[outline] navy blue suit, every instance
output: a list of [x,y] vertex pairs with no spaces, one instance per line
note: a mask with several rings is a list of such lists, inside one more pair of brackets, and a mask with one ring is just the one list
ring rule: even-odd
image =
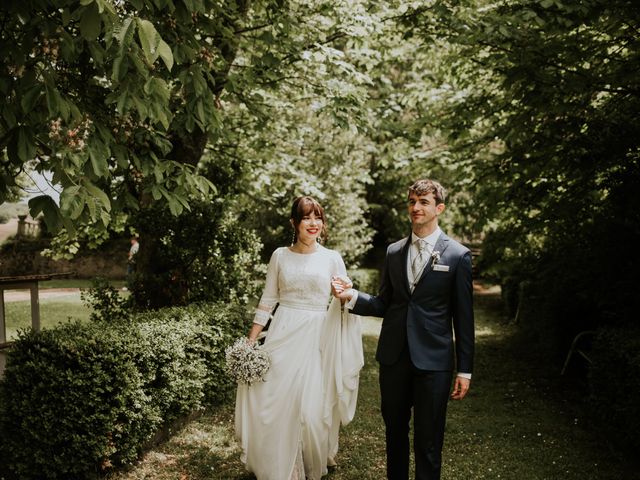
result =
[[[382,402],[382,414],[385,421],[387,441],[387,474],[389,479],[404,480],[408,479],[409,452],[408,433],[412,407],[414,415],[414,449],[416,461],[416,479],[435,480],[440,478],[441,457],[447,404],[453,371],[471,373],[473,368],[474,342],[474,323],[472,293],[471,253],[467,248],[442,233],[433,249],[441,254],[436,268],[429,262],[412,292],[407,274],[407,256],[409,251],[411,236],[390,245],[387,249],[379,293],[376,297],[360,292],[352,312],[359,315],[383,317],[376,358],[380,365],[380,383]],[[455,349],[453,336],[455,331]]]

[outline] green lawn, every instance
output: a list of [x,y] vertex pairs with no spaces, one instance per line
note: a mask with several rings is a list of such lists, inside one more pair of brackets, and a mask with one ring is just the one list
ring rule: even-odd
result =
[[[604,480],[639,479],[638,473],[613,452],[588,426],[581,397],[566,387],[563,379],[559,377],[559,366],[550,367],[547,361],[527,347],[527,340],[520,337],[513,327],[502,322],[498,295],[477,295],[476,300],[477,332],[477,360],[471,392],[464,401],[450,403],[443,461],[443,478],[449,480],[497,479],[521,480]],[[255,478],[245,472],[239,460],[239,451],[233,435],[233,405],[227,405],[215,411],[208,412],[189,424],[167,442],[148,452],[138,464],[128,471],[110,475],[111,480],[155,479],[160,480],[188,479],[193,480],[229,479],[246,480]],[[342,431],[337,469],[325,478],[329,480],[385,479],[384,431],[379,411],[379,396],[377,382],[377,368],[374,358],[378,321],[370,320],[365,323],[365,343],[366,365],[362,372],[358,408],[355,420]]]
[[[73,320],[88,320],[90,313],[90,309],[84,306],[81,301],[79,292],[70,292],[64,296],[52,298],[42,298],[39,300],[41,325],[42,328],[49,328],[61,323]],[[16,337],[18,329],[23,329],[31,326],[31,312],[30,301],[7,302],[5,304],[5,311],[7,338],[8,342]]]
[[[91,279],[57,279],[38,283],[41,294],[39,301],[41,324],[41,328],[47,328],[72,320],[88,320],[91,310],[83,305],[79,291],[71,292],[64,292],[62,296],[58,296],[51,298],[43,298],[47,290],[56,289],[86,289],[92,286]],[[30,300],[18,301],[7,301],[5,293],[5,311],[7,339],[9,342],[16,337],[18,329],[22,329],[31,326]],[[111,280],[111,285],[120,289],[126,285],[126,280]]]

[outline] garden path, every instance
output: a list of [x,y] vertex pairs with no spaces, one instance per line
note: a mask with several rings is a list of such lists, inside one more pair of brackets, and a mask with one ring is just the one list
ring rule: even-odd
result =
[[[542,351],[532,351],[530,342],[503,318],[499,295],[496,291],[478,288],[476,292],[477,344],[476,366],[471,390],[465,401],[450,402],[443,460],[443,480],[503,479],[512,480],[640,480],[640,470],[631,466],[599,437],[588,420],[583,392],[558,374],[562,365],[550,361]],[[128,471],[110,475],[111,480],[153,479],[158,480],[214,480],[221,479],[249,480],[255,478],[245,472],[239,460],[239,451],[233,436],[233,405],[227,405],[217,410],[206,413],[188,425],[165,443],[148,452],[140,462]],[[355,420],[342,431],[337,469],[327,476],[327,480],[379,480],[385,478],[384,433],[379,411],[377,368],[374,358],[379,320],[366,318],[364,322],[366,365],[362,372],[358,408]]]
[[[38,291],[39,299],[55,298],[75,295],[79,295],[80,289],[76,288],[52,288],[48,289],[44,288],[40,288]],[[5,302],[9,302],[26,301],[30,299],[30,292],[27,290],[9,290],[4,293],[4,298]]]

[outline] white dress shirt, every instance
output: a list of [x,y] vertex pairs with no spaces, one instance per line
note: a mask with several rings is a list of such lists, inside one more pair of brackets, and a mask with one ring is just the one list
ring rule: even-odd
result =
[[[434,251],[436,243],[442,232],[442,231],[438,226],[435,231],[426,237],[420,237],[412,232],[411,237],[411,243],[409,249],[409,253],[407,256],[407,277],[412,290],[417,279],[413,276],[412,265],[415,259],[419,254],[418,241],[421,240],[426,243],[426,250],[427,258],[429,258]],[[419,275],[421,277],[422,270]]]

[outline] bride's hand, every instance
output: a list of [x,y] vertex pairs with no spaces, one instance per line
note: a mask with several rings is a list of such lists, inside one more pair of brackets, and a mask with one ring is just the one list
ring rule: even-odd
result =
[[335,297],[340,298],[343,293],[353,287],[352,281],[346,276],[342,276],[334,275],[331,280],[332,293]]

